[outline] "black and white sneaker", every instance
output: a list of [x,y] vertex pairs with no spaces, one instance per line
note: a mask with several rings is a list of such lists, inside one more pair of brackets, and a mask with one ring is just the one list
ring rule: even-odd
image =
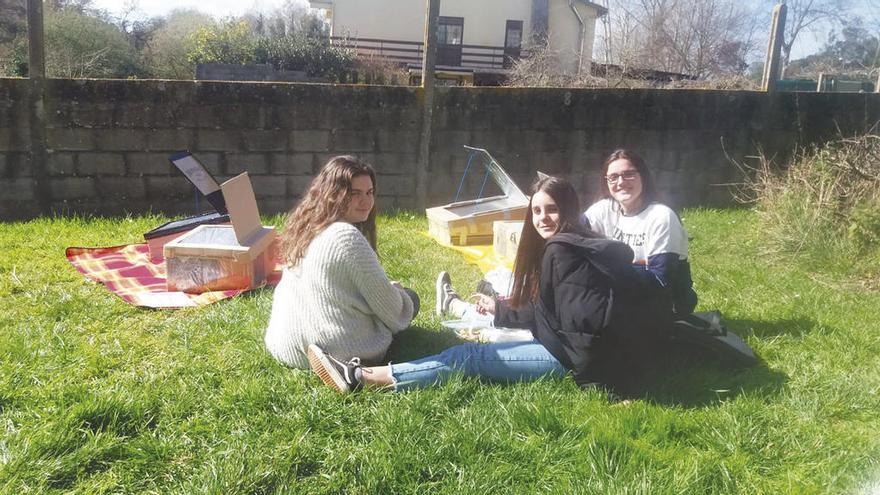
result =
[[444,271],[438,275],[435,286],[436,303],[435,308],[435,313],[437,316],[441,316],[449,310],[450,302],[455,299],[461,299],[452,286],[451,279],[448,273]]
[[361,367],[359,358],[354,358],[346,363],[335,358],[318,346],[314,344],[310,344],[307,349],[307,354],[310,365],[313,370],[325,384],[334,388],[341,393],[346,393],[359,390],[364,386],[359,376]]

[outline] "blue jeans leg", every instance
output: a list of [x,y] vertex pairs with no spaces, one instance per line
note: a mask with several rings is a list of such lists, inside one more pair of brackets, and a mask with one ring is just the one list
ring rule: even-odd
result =
[[452,373],[459,373],[471,377],[478,377],[495,382],[515,382],[530,381],[545,376],[564,376],[568,371],[537,341],[482,344],[468,343],[452,347],[436,355],[405,363],[391,364],[391,372],[395,382],[395,391],[401,391],[426,387],[444,382]]

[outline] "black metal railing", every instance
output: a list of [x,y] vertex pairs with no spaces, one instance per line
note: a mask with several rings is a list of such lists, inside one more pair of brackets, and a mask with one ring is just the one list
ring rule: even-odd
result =
[[[510,60],[517,57],[513,56],[510,51],[500,46],[470,45],[466,44],[458,45],[443,44],[438,46],[437,66],[452,66],[475,69],[502,69],[510,67]],[[355,50],[360,57],[378,57],[389,61],[408,64],[421,64],[424,56],[424,47],[422,42],[368,38],[338,37],[330,37],[332,43]]]

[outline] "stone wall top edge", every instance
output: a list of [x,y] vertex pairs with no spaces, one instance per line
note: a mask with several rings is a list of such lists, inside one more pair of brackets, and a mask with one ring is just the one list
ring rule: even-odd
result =
[[[63,94],[75,97],[106,99],[107,95],[146,94],[153,92],[175,94],[196,94],[201,96],[218,95],[236,95],[239,100],[281,95],[308,96],[341,91],[365,96],[393,94],[398,96],[405,95],[413,99],[420,88],[401,86],[374,86],[364,85],[246,81],[190,81],[159,79],[138,79],[134,80],[116,79],[47,79],[46,86],[50,96]],[[21,79],[25,84],[28,79]]]
[[[376,95],[392,93],[414,96],[422,92],[420,87],[291,82],[255,81],[207,81],[152,79],[59,79],[51,78],[46,80],[46,86],[50,96],[63,92],[77,96],[86,96],[92,94],[96,97],[106,98],[106,92],[109,88],[117,93],[160,91],[192,91],[200,93],[224,92],[233,90],[240,95],[243,87],[255,96],[264,96],[275,93],[301,94],[305,96],[332,91],[337,92],[341,91]],[[623,96],[642,95],[674,97],[699,95],[751,98],[757,97],[822,99],[826,98],[845,99],[880,98],[880,93],[827,93],[805,92],[779,92],[768,94],[761,91],[741,90],[625,88],[576,88],[554,87],[439,87],[435,89],[439,96],[526,95],[556,94],[560,92],[567,92],[576,95],[610,95]],[[26,78],[1,77],[0,86],[20,87],[29,85],[30,80]]]

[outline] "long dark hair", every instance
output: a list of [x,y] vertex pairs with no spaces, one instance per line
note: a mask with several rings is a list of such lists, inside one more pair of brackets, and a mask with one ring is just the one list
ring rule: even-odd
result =
[[599,199],[608,198],[613,201],[606,178],[610,164],[615,161],[621,159],[627,160],[635,167],[639,174],[642,183],[641,204],[643,208],[652,203],[662,201],[657,189],[653,175],[642,157],[632,150],[622,148],[614,151],[607,157],[602,166],[602,177],[600,181]]
[[[351,200],[351,189],[353,180],[358,176],[369,175],[375,192],[376,182],[374,169],[368,164],[355,156],[345,155],[331,158],[312,181],[301,201],[287,216],[281,239],[281,252],[287,265],[295,265],[304,255],[310,242],[329,225],[341,219],[347,210]],[[376,209],[375,204],[366,221],[354,224],[366,238],[375,252],[376,249],[376,228],[375,221]]]
[[540,179],[533,183],[530,188],[531,197],[525,219],[515,260],[513,284],[510,301],[513,307],[520,307],[526,303],[534,301],[537,296],[541,265],[544,249],[546,242],[538,233],[533,224],[532,199],[537,192],[543,192],[551,197],[557,205],[559,212],[559,221],[557,226],[556,233],[569,232],[576,232],[586,235],[592,234],[581,225],[580,218],[580,205],[578,196],[572,184],[564,179],[550,176]]

